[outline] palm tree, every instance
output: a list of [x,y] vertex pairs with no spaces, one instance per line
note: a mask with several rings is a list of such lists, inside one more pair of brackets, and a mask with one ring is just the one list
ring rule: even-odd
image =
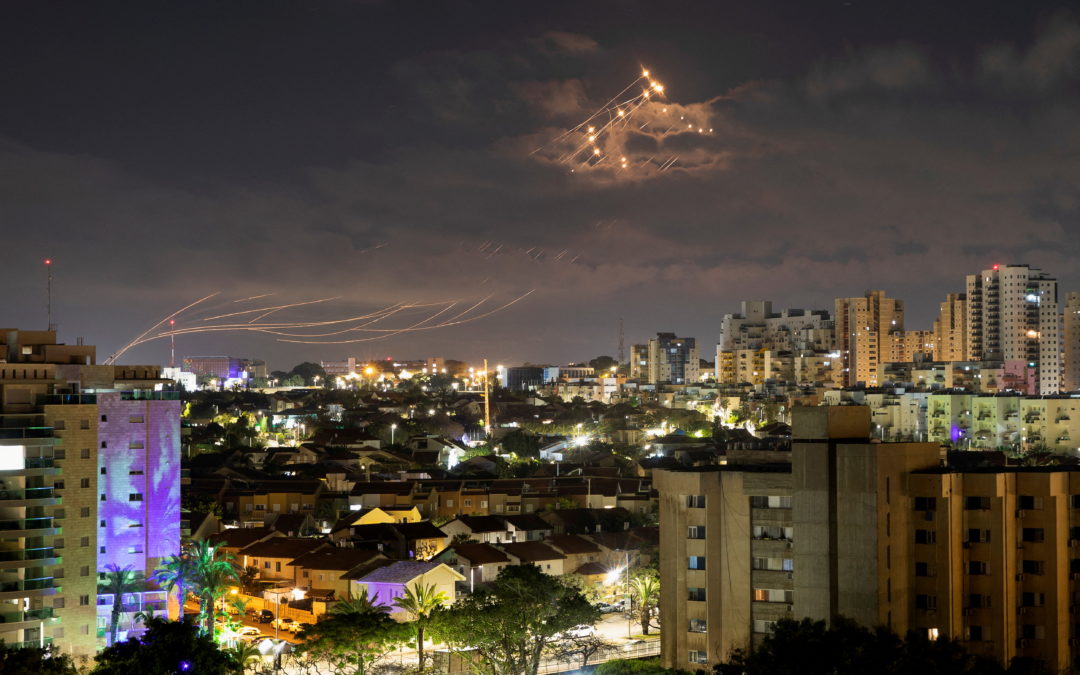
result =
[[448,598],[445,593],[437,590],[435,584],[425,585],[419,583],[405,589],[405,593],[393,601],[396,606],[414,616],[417,635],[417,650],[419,662],[419,669],[422,673],[424,666],[424,653],[423,649],[424,633],[433,612],[446,605]]
[[392,608],[383,604],[376,604],[375,595],[370,595],[366,594],[352,599],[338,601],[327,611],[331,614],[337,615],[360,614],[365,614],[371,612],[387,612]]
[[648,635],[649,626],[656,604],[659,599],[659,579],[655,573],[642,573],[633,577],[630,583],[632,593],[637,602],[637,613],[640,620],[643,634]]
[[123,596],[139,590],[138,579],[135,572],[128,565],[121,569],[116,564],[107,564],[106,569],[105,579],[102,585],[102,593],[112,593],[114,597],[110,618],[108,645],[113,645],[116,641],[121,614],[123,610]]
[[251,643],[241,642],[229,651],[240,665],[240,673],[246,672],[247,666],[251,663],[261,660],[262,655],[258,647]]
[[200,622],[204,624],[204,634],[214,636],[214,604],[237,578],[237,571],[232,562],[232,554],[219,555],[217,547],[204,540],[195,543],[190,552],[193,572],[192,583],[200,600]]
[[179,555],[165,557],[158,568],[154,571],[152,576],[155,582],[168,593],[172,593],[176,589],[179,599],[179,619],[183,621],[187,586],[192,582],[194,574],[194,568],[191,556],[182,551]]

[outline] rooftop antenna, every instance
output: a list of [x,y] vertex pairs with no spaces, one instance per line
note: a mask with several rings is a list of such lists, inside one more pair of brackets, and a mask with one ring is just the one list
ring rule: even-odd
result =
[[619,320],[618,352],[618,365],[621,366],[624,360],[624,342],[623,319],[620,315]]
[[[175,333],[170,336],[170,368],[175,369]],[[175,323],[175,319],[170,319],[169,322],[170,330],[174,327]]]
[[51,319],[51,288],[53,276],[52,273],[52,258],[45,258],[43,262],[45,266],[47,274],[47,296],[46,300],[47,320],[47,330],[55,330],[55,327]]

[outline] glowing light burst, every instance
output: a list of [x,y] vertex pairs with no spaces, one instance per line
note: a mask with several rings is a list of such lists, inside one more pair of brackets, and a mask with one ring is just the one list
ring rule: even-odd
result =
[[663,172],[672,168],[680,160],[678,155],[639,157],[627,158],[626,139],[632,133],[647,133],[658,140],[674,133],[695,132],[703,135],[712,133],[713,129],[687,123],[684,119],[675,120],[676,110],[669,111],[670,106],[662,101],[665,97],[665,86],[652,75],[648,69],[642,68],[640,75],[587,118],[535,150],[530,154],[540,154],[568,168],[571,173],[587,170],[604,170],[615,173],[637,169],[646,169],[651,173]]
[[[312,307],[341,299],[336,297],[280,304],[258,303],[253,307],[225,312],[221,312],[219,292],[212,293],[169,314],[124,345],[105,361],[106,365],[112,364],[130,349],[154,340],[197,333],[226,332],[254,332],[273,336],[277,341],[304,344],[347,344],[382,340],[401,334],[442,329],[474,322],[504,311],[534,293],[533,289],[495,306],[492,293],[479,299],[426,302],[398,302],[371,312],[321,320],[289,319],[286,314],[274,321],[265,320],[268,316],[289,310]],[[271,293],[230,301],[230,305],[253,302],[268,297]]]

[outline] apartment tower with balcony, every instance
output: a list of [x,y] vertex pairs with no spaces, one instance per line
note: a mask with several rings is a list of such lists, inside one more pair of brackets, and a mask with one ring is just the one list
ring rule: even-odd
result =
[[[156,391],[165,383],[157,366],[96,365],[93,346],[56,344],[55,331],[0,331],[0,399],[3,416],[0,450],[7,452],[12,469],[0,475],[8,484],[10,514],[43,527],[18,540],[0,540],[0,584],[5,580],[38,587],[40,598],[14,597],[26,610],[37,610],[42,619],[7,642],[53,641],[69,654],[92,654],[102,645],[113,597],[98,592],[101,579],[111,566],[131,569],[140,580],[140,589],[125,598],[121,637],[132,627],[134,613],[151,608],[163,614],[168,609],[165,594],[147,579],[162,557],[178,553],[180,533],[179,399],[171,392]],[[0,638],[13,624],[0,623]],[[5,570],[4,554],[16,559]]]

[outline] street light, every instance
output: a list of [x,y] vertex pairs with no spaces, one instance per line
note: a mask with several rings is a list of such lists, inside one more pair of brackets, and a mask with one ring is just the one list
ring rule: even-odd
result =
[[393,445],[394,443],[395,431],[397,427],[397,423],[393,423],[390,425],[391,431],[391,444]]

